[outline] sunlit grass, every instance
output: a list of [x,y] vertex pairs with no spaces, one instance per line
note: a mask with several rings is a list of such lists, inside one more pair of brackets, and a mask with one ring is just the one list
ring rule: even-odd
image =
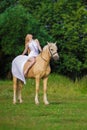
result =
[[47,93],[48,95],[48,99],[50,103],[50,105],[46,106],[44,105],[43,100],[43,91],[42,82],[41,80],[40,87],[40,92],[39,96],[40,100],[40,104],[38,106],[34,104],[35,88],[35,81],[30,79],[26,81],[28,82],[27,83],[23,88],[22,95],[23,93],[23,103],[14,105],[12,104],[13,92],[12,81],[0,81],[0,130],[86,130],[87,128],[87,77],[85,77],[79,81],[74,82],[68,78],[59,75],[53,74],[52,73],[49,77],[48,84],[48,89]]

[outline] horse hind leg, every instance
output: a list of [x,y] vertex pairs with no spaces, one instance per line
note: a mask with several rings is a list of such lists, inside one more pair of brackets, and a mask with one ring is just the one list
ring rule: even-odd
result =
[[17,78],[13,76],[13,104],[16,104],[17,90]]
[[35,104],[38,105],[39,103],[38,97],[39,89],[39,85],[40,79],[38,78],[36,78],[36,91],[35,100]]
[[18,100],[21,104],[23,102],[22,97],[21,91],[22,91],[23,82],[19,80],[18,81],[18,85],[17,92]]

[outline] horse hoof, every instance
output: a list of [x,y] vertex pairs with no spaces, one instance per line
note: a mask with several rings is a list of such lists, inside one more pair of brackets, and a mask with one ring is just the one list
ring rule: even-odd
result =
[[21,99],[20,104],[24,102],[22,101]]
[[36,105],[39,105],[39,102],[35,102]]
[[22,99],[18,99],[18,101],[20,104],[24,101]]
[[39,105],[39,101],[36,97],[35,99],[35,104],[38,105]]
[[38,103],[34,103],[37,105],[39,105],[39,101]]
[[46,105],[49,105],[49,102],[47,101],[43,103]]
[[16,103],[14,100],[13,102],[14,106]]

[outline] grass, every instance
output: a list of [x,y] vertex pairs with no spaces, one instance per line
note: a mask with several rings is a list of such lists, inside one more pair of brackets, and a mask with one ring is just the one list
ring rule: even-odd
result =
[[69,79],[65,77],[54,74],[52,74],[49,76],[48,85],[48,99],[50,103],[50,105],[46,106],[43,103],[43,99],[42,101],[43,95],[42,83],[41,81],[40,88],[40,92],[39,96],[40,102],[39,106],[34,104],[35,88],[35,81],[30,79],[28,81],[27,79],[27,83],[23,88],[22,94],[23,96],[23,101],[25,101],[21,104],[19,104],[13,105],[12,102],[13,90],[12,85],[12,81],[0,81],[0,130],[87,130],[87,77],[85,77],[79,81],[76,81],[75,83]]

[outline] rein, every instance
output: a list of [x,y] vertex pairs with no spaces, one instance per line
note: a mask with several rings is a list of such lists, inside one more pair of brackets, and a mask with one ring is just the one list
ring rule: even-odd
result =
[[41,57],[46,63],[47,61],[43,56],[42,58],[42,54]]

